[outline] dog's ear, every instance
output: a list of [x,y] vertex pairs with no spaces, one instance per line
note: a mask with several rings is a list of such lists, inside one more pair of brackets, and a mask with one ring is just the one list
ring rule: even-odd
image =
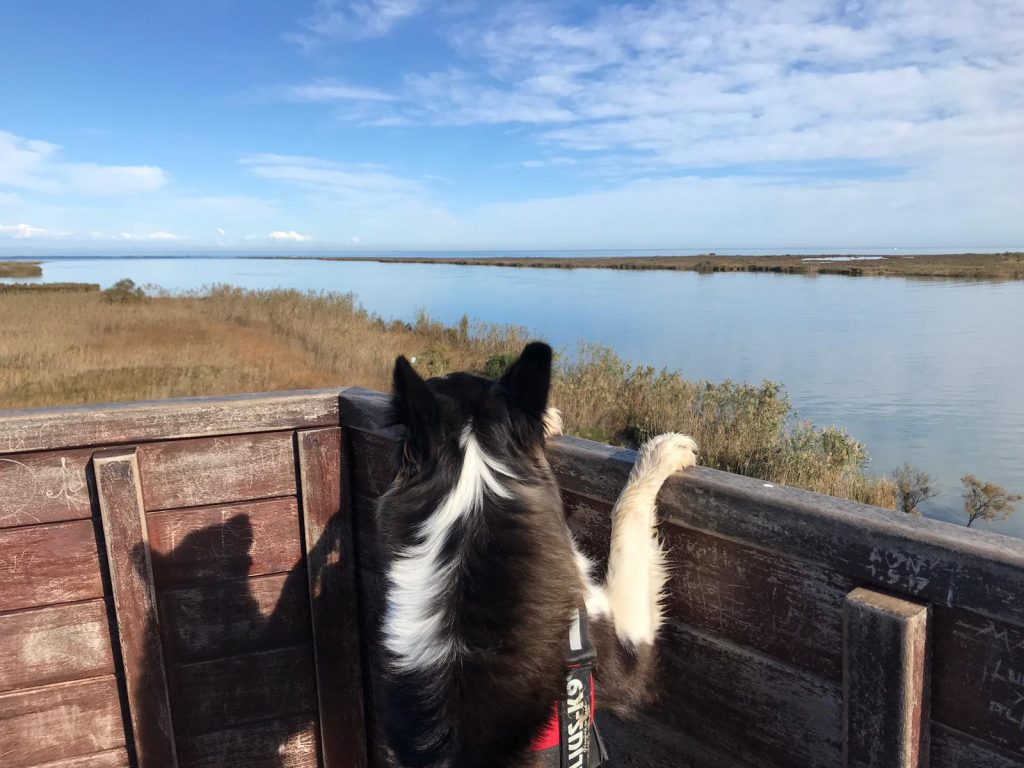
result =
[[440,406],[434,394],[404,356],[399,356],[396,361],[393,373],[393,389],[392,406],[396,420],[407,428],[406,449],[407,455],[415,461],[420,462],[428,457],[432,445],[436,445],[440,438],[441,424],[441,413]]
[[552,350],[546,343],[534,342],[527,345],[520,356],[500,379],[498,385],[506,391],[512,401],[521,409],[537,419],[541,419],[546,409],[551,380],[552,358]]

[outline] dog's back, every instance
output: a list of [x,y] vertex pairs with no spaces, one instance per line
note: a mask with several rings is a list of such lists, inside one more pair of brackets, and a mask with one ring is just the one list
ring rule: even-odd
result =
[[459,767],[519,765],[534,736],[548,718],[564,677],[564,645],[572,612],[584,595],[555,482],[543,454],[543,420],[551,353],[538,345],[519,365],[499,383],[462,374],[425,383],[401,360],[395,370],[395,408],[407,431],[399,476],[379,505],[389,544],[388,597],[382,636],[389,665],[384,721],[388,741],[402,765]]

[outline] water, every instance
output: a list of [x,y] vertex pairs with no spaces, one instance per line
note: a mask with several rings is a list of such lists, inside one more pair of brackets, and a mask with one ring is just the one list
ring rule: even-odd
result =
[[[388,317],[411,319],[421,307],[438,319],[454,323],[464,314],[487,322],[522,324],[559,347],[573,349],[579,339],[609,345],[628,361],[680,370],[686,377],[758,382],[766,378],[783,382],[801,416],[844,428],[870,447],[873,473],[884,473],[906,460],[936,477],[942,495],[925,507],[930,517],[959,520],[959,477],[968,471],[1021,493],[1024,485],[1024,283],[736,273],[707,275],[685,272],[578,271],[314,261],[257,260],[226,258],[73,258],[46,261],[44,280],[110,284],[123,277],[173,290],[196,289],[217,282],[252,288],[324,289],[356,293],[367,308]],[[984,529],[1024,536],[1024,504],[1016,517],[1005,523],[974,524]]]

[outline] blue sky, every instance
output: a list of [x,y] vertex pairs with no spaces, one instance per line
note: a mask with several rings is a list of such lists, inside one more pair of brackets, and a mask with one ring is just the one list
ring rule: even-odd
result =
[[1024,229],[1024,5],[1019,0],[774,2],[478,2],[474,0],[300,0],[211,0],[129,4],[91,0],[2,0],[0,44],[0,252],[195,250],[539,249],[842,248],[862,247],[1023,248]]

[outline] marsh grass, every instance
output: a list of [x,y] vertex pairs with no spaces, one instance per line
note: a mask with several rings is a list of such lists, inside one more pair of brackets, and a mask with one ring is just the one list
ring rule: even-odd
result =
[[0,278],[17,278],[40,277],[43,272],[40,262],[18,261],[0,261]]
[[[0,306],[0,409],[350,385],[387,390],[395,356],[417,357],[416,366],[427,376],[460,369],[499,375],[530,336],[523,328],[462,322],[447,326],[422,313],[411,323],[384,320],[365,311],[351,295],[286,291],[249,291],[226,287],[184,296],[158,295],[140,299],[129,287],[132,301],[112,301],[102,293],[1,294]],[[780,385],[690,381],[672,372],[629,366],[607,348],[588,346],[559,361],[551,400],[562,408],[568,433],[632,447],[652,434],[671,430],[691,433],[702,447],[701,463],[711,467],[894,508],[896,491],[890,480],[867,477],[865,447],[839,430],[798,421]]]

